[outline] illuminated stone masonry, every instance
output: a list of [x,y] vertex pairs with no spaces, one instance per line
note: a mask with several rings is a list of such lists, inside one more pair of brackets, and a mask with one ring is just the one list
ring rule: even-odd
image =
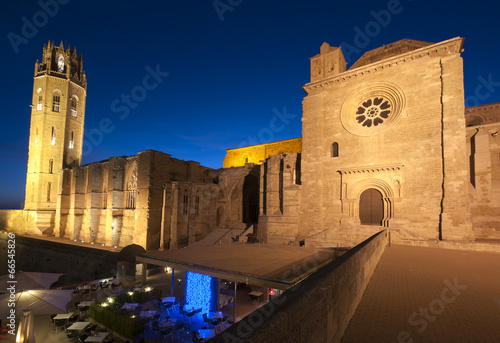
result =
[[341,48],[322,43],[319,54],[311,58],[311,81],[303,87],[306,95],[303,101],[302,137],[227,150],[222,169],[217,170],[200,166],[198,162],[177,160],[164,153],[148,150],[129,157],[112,157],[107,160],[80,166],[85,112],[86,80],[81,58],[76,51],[49,43],[44,49],[42,62],[36,62],[31,118],[25,211],[0,211],[0,224],[19,232],[50,235],[110,246],[140,245],[147,249],[164,249],[188,246],[219,230],[254,230],[256,239],[266,243],[301,245],[354,246],[384,227],[391,231],[393,240],[408,242],[415,240],[464,240],[500,238],[500,142],[500,103],[464,108],[463,63],[461,55],[464,39],[459,37],[436,43],[404,39],[367,52],[348,70]]

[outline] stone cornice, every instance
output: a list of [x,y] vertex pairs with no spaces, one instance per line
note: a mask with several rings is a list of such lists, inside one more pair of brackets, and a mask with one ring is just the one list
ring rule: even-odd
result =
[[498,103],[493,103],[481,105],[470,107],[465,108],[465,113],[466,115],[470,113],[496,108],[500,108],[500,102],[496,102]]
[[381,165],[369,166],[355,167],[339,169],[338,172],[344,175],[357,174],[365,174],[382,172],[401,171],[404,166],[403,164],[393,164],[391,165]]
[[307,94],[314,90],[328,87],[335,84],[336,84],[368,74],[410,61],[421,58],[425,56],[438,54],[445,51],[450,51],[453,53],[460,53],[462,50],[464,38],[458,37],[428,46],[392,57],[351,70],[342,73],[326,79],[309,83],[302,87]]

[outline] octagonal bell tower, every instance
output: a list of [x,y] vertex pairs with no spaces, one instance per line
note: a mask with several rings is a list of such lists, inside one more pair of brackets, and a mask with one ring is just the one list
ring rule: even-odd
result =
[[30,131],[25,203],[25,210],[30,211],[38,229],[42,232],[53,227],[59,184],[59,170],[68,167],[81,165],[85,111],[86,89],[86,77],[82,67],[82,55],[78,56],[75,47],[72,51],[68,46],[65,50],[62,41],[58,47],[50,41],[43,47],[43,57],[41,63],[37,60],[35,66]]

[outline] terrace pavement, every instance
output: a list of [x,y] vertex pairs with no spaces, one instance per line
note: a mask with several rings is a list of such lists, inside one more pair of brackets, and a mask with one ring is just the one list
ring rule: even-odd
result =
[[393,245],[386,248],[376,268],[359,305],[342,339],[342,343],[359,342],[427,342],[500,342],[500,254],[437,248]]

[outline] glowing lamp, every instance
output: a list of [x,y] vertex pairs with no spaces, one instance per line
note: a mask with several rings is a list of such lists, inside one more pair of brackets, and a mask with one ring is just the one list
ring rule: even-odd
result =
[[269,291],[269,295],[272,295],[270,296],[275,295],[274,289],[270,289]]

